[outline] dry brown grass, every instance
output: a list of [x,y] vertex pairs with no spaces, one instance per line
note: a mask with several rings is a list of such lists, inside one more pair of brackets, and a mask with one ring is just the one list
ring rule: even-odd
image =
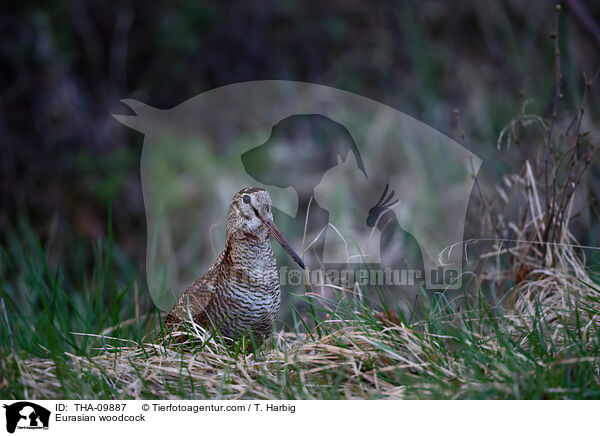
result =
[[[520,174],[514,174],[503,177],[503,187],[496,187],[501,206],[497,209],[496,232],[505,236],[494,240],[490,251],[478,257],[483,263],[481,278],[498,284],[499,289],[503,289],[508,282],[513,284],[502,296],[505,309],[517,318],[530,319],[526,316],[540,311],[547,322],[555,322],[557,313],[567,313],[571,305],[596,294],[594,289],[586,284],[593,283],[585,264],[585,249],[589,247],[580,246],[571,233],[568,224],[570,222],[574,199],[574,191],[568,201],[565,215],[548,222],[547,215],[543,209],[543,200],[540,195],[531,165],[526,161]],[[553,242],[549,242],[546,237],[548,226],[552,226],[555,234]],[[487,264],[488,260],[492,260],[494,264]],[[491,227],[492,219],[487,223]]]
[[[307,335],[279,331],[255,353],[236,352],[194,323],[187,323],[184,328],[149,338],[141,343],[102,335],[88,335],[108,344],[86,356],[65,353],[64,358],[73,374],[108,386],[109,398],[222,398],[226,399],[341,398],[468,398],[493,391],[492,399],[515,397],[514,385],[534,379],[539,365],[549,371],[584,364],[594,365],[599,386],[597,341],[586,345],[593,355],[571,356],[573,329],[593,341],[600,323],[600,293],[593,288],[577,243],[564,224],[556,243],[546,244],[543,237],[547,225],[531,168],[526,161],[522,174],[505,177],[504,184],[511,192],[500,196],[506,201],[498,220],[506,237],[494,241],[493,249],[479,257],[483,262],[480,276],[497,284],[514,283],[494,314],[465,305],[441,308],[434,303],[425,319],[409,325],[396,317],[357,309],[331,314]],[[86,392],[77,393],[77,385],[60,377],[56,358],[24,358],[14,355],[9,357],[18,368],[16,372],[26,398],[61,398],[66,394],[86,397]],[[544,363],[541,357],[534,363],[527,355],[540,346],[540,340],[548,355],[558,356]],[[549,386],[545,395],[567,395],[576,391]],[[581,323],[574,325],[573,307],[583,305],[589,309],[579,314]]]
[[[317,398],[310,392],[322,392],[324,387],[333,383],[332,374],[344,381],[335,388],[343,391],[345,398],[403,398],[404,387],[380,378],[382,374],[403,370],[419,372],[427,371],[432,362],[426,362],[424,356],[427,348],[435,347],[436,338],[430,337],[427,341],[407,326],[391,324],[377,332],[347,325],[315,340],[280,331],[274,338],[274,343],[257,356],[251,353],[233,355],[228,347],[212,339],[204,343],[204,348],[199,353],[190,347],[190,340],[205,341],[208,334],[196,326],[200,335],[191,339],[185,334],[185,339],[173,347],[167,345],[147,342],[141,345],[115,338],[106,338],[114,344],[92,357],[68,354],[68,358],[78,373],[91,375],[96,378],[102,378],[125,398],[176,398],[190,396],[192,384],[204,387],[196,396],[234,399],[247,398],[272,399],[281,387],[283,396],[296,395],[300,398]],[[56,363],[51,359],[18,360],[21,379],[29,398],[55,398],[61,396],[62,387],[56,376]],[[183,384],[186,393],[169,392],[166,386],[171,385],[176,389]],[[390,343],[391,331],[395,340],[401,339],[402,345]],[[298,392],[293,392],[293,386],[298,386]]]

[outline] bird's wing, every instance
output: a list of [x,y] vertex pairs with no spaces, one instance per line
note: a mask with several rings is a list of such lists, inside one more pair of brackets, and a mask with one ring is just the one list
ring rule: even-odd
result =
[[166,323],[175,322],[192,319],[196,322],[205,325],[208,320],[207,311],[215,295],[215,289],[212,284],[210,271],[195,282],[182,294],[177,303],[169,313],[165,320]]
[[165,323],[172,323],[192,319],[197,323],[205,326],[208,325],[208,311],[214,299],[216,291],[215,283],[219,272],[219,267],[223,262],[228,252],[227,246],[219,255],[215,262],[204,275],[189,286],[179,299],[177,303],[169,313],[165,319]]

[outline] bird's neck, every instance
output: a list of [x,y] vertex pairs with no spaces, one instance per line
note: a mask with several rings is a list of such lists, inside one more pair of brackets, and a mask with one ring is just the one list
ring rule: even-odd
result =
[[279,281],[275,258],[272,249],[270,240],[228,239],[216,265],[217,273],[224,281],[242,284],[248,288],[261,289],[273,291],[278,290],[278,286],[273,285]]
[[275,267],[275,262],[270,239],[262,240],[246,237],[248,238],[228,238],[226,242],[225,247],[220,257],[220,267],[222,268],[249,271],[254,270],[264,271]]

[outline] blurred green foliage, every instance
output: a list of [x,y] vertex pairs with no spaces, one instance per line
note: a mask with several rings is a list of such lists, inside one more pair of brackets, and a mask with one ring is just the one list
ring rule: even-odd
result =
[[[17,222],[26,217],[40,242],[49,246],[49,262],[77,271],[76,276],[88,276],[94,265],[94,244],[108,236],[108,211],[111,204],[114,243],[142,276],[146,250],[146,231],[139,165],[143,137],[114,121],[110,113],[130,113],[118,100],[129,96],[161,108],[169,108],[205,90],[236,82],[263,79],[284,79],[319,83],[361,94],[400,109],[464,143],[485,161],[479,177],[488,187],[506,172],[518,169],[523,160],[516,152],[496,149],[497,134],[529,98],[528,112],[549,114],[553,98],[553,42],[549,36],[554,26],[554,4],[543,0],[522,0],[448,2],[443,0],[351,2],[238,1],[214,4],[189,0],[146,2],[4,2],[0,20],[0,240],[8,241]],[[565,7],[559,24],[564,87],[560,110],[576,109],[582,94],[582,71],[590,75],[600,61],[599,48]],[[597,163],[591,167],[586,192],[590,205],[574,223],[580,242],[598,245],[597,196],[600,174]],[[453,124],[453,110],[458,107],[466,138],[462,138]],[[597,126],[598,104],[589,104],[589,129]],[[600,3],[585,2],[588,14],[598,22]],[[200,163],[210,173],[211,153]],[[589,100],[597,102],[598,92],[595,86]],[[213,149],[212,156],[227,154],[227,150]]]

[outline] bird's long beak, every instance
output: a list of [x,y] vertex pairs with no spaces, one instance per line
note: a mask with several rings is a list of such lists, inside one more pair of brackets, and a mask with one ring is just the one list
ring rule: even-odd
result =
[[269,232],[279,243],[288,253],[297,264],[303,269],[305,269],[305,265],[297,253],[293,250],[280,232],[275,225],[273,221],[268,219],[264,219],[263,222],[266,228]]

